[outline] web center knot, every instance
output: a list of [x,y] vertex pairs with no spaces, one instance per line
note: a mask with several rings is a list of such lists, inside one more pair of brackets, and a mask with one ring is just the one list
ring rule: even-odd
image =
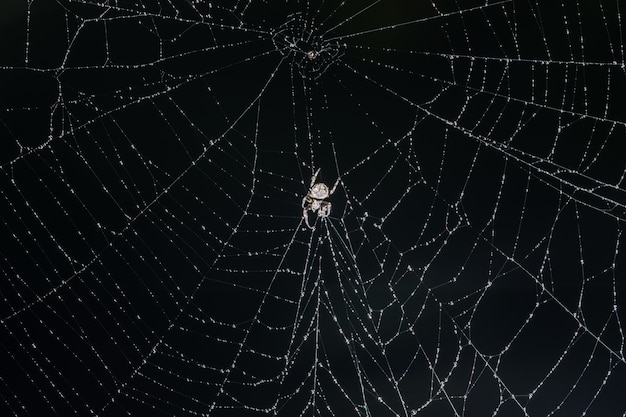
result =
[[303,78],[312,79],[317,79],[321,76],[335,63],[343,56],[345,45],[334,39],[325,39],[320,35],[302,18],[301,14],[296,14],[291,16],[288,20],[277,28],[274,32],[272,38],[275,49],[290,61],[291,65],[299,71]]

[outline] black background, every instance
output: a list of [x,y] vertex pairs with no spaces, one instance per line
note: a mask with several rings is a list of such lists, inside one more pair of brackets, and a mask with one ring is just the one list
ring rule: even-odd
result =
[[[0,5],[0,209],[1,325],[0,414],[24,416],[212,415],[465,416],[618,416],[626,413],[623,304],[626,133],[623,22],[618,2],[428,1],[245,1],[8,1]],[[303,226],[301,201],[317,168],[328,186],[341,177],[329,219],[318,219],[313,230]],[[309,50],[320,51],[315,61],[305,57]]]

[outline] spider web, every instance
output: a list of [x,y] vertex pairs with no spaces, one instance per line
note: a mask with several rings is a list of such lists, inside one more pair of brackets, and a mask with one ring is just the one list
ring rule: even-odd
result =
[[[5,0],[1,7],[0,214],[0,331],[0,409],[3,415],[350,416],[626,416],[624,336],[624,223],[626,219],[625,78],[624,41],[620,1],[362,1],[44,0]],[[318,168],[317,180],[330,186],[340,179],[327,219],[309,212],[315,228],[305,227],[301,203]]]

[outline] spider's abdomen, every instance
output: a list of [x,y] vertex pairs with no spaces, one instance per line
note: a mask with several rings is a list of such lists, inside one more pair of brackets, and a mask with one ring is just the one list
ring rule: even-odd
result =
[[311,188],[310,193],[311,197],[315,198],[316,199],[326,199],[329,195],[329,190],[327,186],[325,184],[321,183],[317,183]]

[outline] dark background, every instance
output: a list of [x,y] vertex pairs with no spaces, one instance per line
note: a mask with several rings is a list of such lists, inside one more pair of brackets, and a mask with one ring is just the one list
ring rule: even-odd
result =
[[[4,0],[0,14],[0,414],[21,416],[116,415],[447,416],[620,416],[626,414],[624,339],[624,254],[626,123],[623,19],[618,2],[486,1],[185,1]],[[341,178],[329,219],[318,219],[312,231],[303,224],[301,202],[318,167],[318,180],[330,185]]]

